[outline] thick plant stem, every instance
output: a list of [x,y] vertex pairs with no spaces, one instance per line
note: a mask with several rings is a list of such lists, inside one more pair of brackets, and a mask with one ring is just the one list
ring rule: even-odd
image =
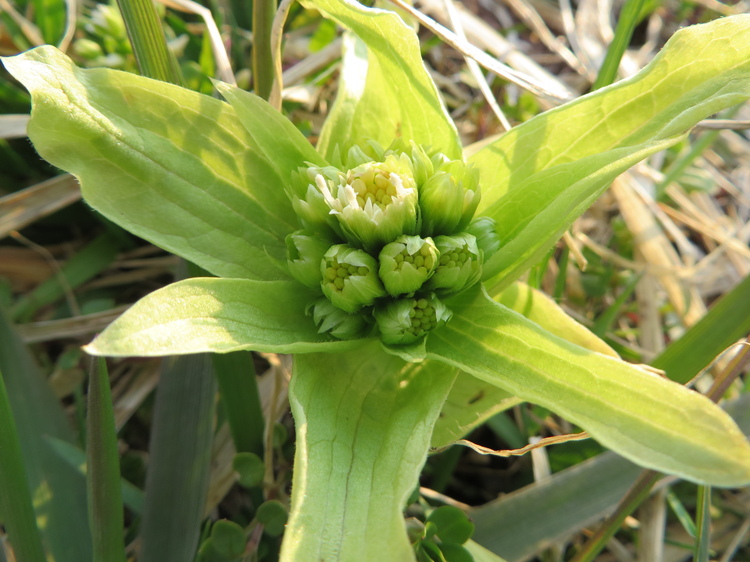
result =
[[407,537],[402,514],[406,500],[418,483],[418,477],[425,460],[434,424],[455,378],[455,370],[442,364],[433,363],[409,364],[382,351],[378,343],[374,342],[356,351],[338,355],[320,354],[297,356],[289,393],[297,432],[297,447],[292,495],[292,517],[286,530],[281,560],[298,562],[327,560],[391,561],[395,562],[415,560]]
[[271,92],[274,74],[271,41],[271,33],[274,15],[276,8],[277,0],[253,0],[253,13],[252,28],[253,38],[252,61],[254,88],[256,94],[260,97],[267,100]]

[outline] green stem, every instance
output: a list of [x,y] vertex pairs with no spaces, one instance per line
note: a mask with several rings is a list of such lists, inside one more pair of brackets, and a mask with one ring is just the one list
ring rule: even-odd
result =
[[271,32],[276,6],[276,0],[254,0],[252,25],[253,41],[252,58],[254,89],[256,94],[267,101],[271,91],[274,73],[271,45]]
[[361,349],[345,354],[297,355],[289,394],[297,432],[297,445],[292,496],[292,516],[287,527],[280,560],[299,562],[324,560],[397,561],[415,560],[407,537],[402,513],[406,501],[416,484],[427,453],[434,424],[455,378],[455,370],[445,365],[429,362],[409,364],[382,351],[378,343],[374,342]]
[[182,85],[182,79],[178,64],[173,55],[168,49],[166,39],[161,21],[152,0],[118,0],[118,5],[122,13],[127,32],[142,75],[151,78],[178,85]]

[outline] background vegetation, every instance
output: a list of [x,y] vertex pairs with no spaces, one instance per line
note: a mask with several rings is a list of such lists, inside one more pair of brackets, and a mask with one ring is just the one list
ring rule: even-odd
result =
[[[75,179],[41,161],[24,135],[30,100],[21,87],[0,70],[0,368],[10,405],[0,402],[0,434],[15,426],[44,541],[60,561],[92,558],[87,520],[85,462],[120,463],[127,555],[144,560],[191,560],[198,549],[202,560],[275,560],[286,516],[295,436],[284,393],[291,366],[286,356],[234,354],[208,361],[129,359],[94,365],[79,348],[137,299],[181,275],[178,260],[109,223],[82,204]],[[745,432],[750,432],[748,349],[733,344],[750,332],[750,158],[747,108],[736,108],[712,128],[698,127],[686,142],[655,156],[619,178],[528,278],[628,359],[662,368],[679,366],[686,383],[707,367],[707,373],[693,382],[706,393],[715,375],[732,374],[724,396]],[[424,519],[426,506],[448,504],[467,510],[476,527],[473,540],[508,560],[568,560],[577,555],[602,560],[750,560],[750,490],[709,490],[666,477],[602,527],[609,533],[592,536],[634,482],[653,484],[638,468],[587,440],[564,443],[517,456],[484,455],[485,450],[455,446],[431,456],[407,516]],[[220,47],[225,46],[238,85],[266,96],[270,90],[270,51],[264,48],[275,3],[209,0],[202,6],[183,0],[156,4],[157,19],[150,3],[99,4],[69,0],[0,0],[0,55],[10,55],[43,43],[56,44],[82,66],[102,66],[155,76],[211,95],[211,77],[228,78]],[[744,3],[628,1],[623,5],[604,1],[478,0],[451,3],[423,0],[416,5],[422,12],[467,35],[469,41],[548,88],[575,97],[643,67],[677,28],[746,10]],[[462,55],[423,26],[420,32],[425,59],[467,144],[487,139],[551,106],[548,100],[468,64]],[[313,143],[336,92],[340,35],[334,24],[293,4],[284,34],[284,110]],[[492,416],[467,439],[493,451],[523,448],[532,440],[571,433],[570,425],[539,407],[521,404]],[[107,423],[107,373],[117,435],[116,458],[91,450],[100,440],[96,420]],[[232,434],[226,421],[240,410],[245,418],[232,425],[246,430]],[[91,501],[108,496],[107,490],[92,483]],[[0,559],[14,560],[12,551],[1,543]],[[1,477],[21,482],[4,464]],[[209,20],[221,35],[212,45]],[[484,396],[467,396],[467,403],[482,402]],[[607,545],[599,555],[591,545]]]

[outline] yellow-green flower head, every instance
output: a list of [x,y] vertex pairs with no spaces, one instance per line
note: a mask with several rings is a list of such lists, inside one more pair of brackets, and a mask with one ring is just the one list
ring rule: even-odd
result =
[[482,272],[482,265],[483,259],[482,252],[478,249],[475,236],[467,233],[463,233],[453,236],[439,236],[434,239],[437,248],[440,253],[439,263],[434,274],[425,284],[425,288],[443,294],[461,291],[473,285],[480,280]]
[[421,211],[422,223],[421,232],[423,236],[451,235],[459,232],[467,226],[473,217],[481,197],[478,181],[478,171],[457,160],[441,163],[419,189],[419,202]]
[[313,320],[320,333],[328,333],[339,339],[354,339],[366,336],[371,330],[371,315],[359,313],[350,314],[333,305],[327,298],[320,298],[309,306],[307,312],[312,312]]
[[374,309],[374,315],[381,334],[382,341],[387,344],[407,344],[417,341],[429,332],[441,326],[451,318],[452,314],[433,293],[419,298],[408,298],[391,301]]
[[319,234],[303,230],[299,230],[288,235],[285,240],[287,251],[287,264],[289,272],[297,281],[311,288],[319,287],[322,279],[320,266],[322,258],[333,244],[327,239]]
[[500,238],[496,230],[496,223],[494,219],[485,216],[476,218],[466,227],[465,232],[471,234],[476,238],[477,246],[482,252],[484,261],[488,260],[501,246]]
[[365,306],[372,305],[376,299],[387,294],[377,274],[377,261],[365,251],[341,244],[331,247],[325,254],[320,264],[322,280],[321,287],[324,294],[335,306],[349,313],[355,312]]
[[332,166],[322,167],[310,166],[292,172],[291,187],[288,192],[292,205],[301,224],[305,229],[322,233],[328,236],[341,237],[341,231],[335,218],[330,215],[330,210],[321,191],[317,186],[319,176],[323,182],[339,183],[344,181],[344,173]]
[[416,292],[432,276],[438,263],[438,251],[432,239],[404,235],[384,247],[379,254],[379,275],[388,293],[397,296]]
[[417,208],[417,191],[409,159],[406,154],[399,155],[389,154],[383,162],[369,162],[358,166],[347,172],[345,181],[341,182],[332,181],[321,174],[316,175],[315,182],[332,214],[337,218],[344,236],[351,245],[360,246],[369,251],[375,251],[403,234],[416,234],[418,225]]

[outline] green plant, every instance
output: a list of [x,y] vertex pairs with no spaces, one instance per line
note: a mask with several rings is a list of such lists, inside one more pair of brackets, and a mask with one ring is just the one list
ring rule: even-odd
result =
[[[9,70],[28,87],[36,101],[29,135],[44,158],[80,177],[85,199],[98,211],[135,233],[189,259],[220,278],[187,279],[156,292],[139,302],[87,348],[98,355],[160,355],[247,349],[297,354],[290,394],[298,435],[291,517],[282,554],[285,559],[408,559],[413,556],[401,512],[423,464],[439,411],[452,388],[481,383],[549,408],[585,429],[606,446],[639,464],[708,484],[733,487],[750,483],[750,446],[728,416],[706,398],[619,359],[605,344],[569,323],[561,330],[581,345],[572,344],[497,302],[525,270],[538,261],[571,223],[618,174],[646,156],[678,142],[697,120],[750,97],[750,17],[730,18],[678,33],[654,62],[639,75],[533,119],[471,154],[465,167],[457,135],[420,60],[416,35],[394,14],[345,2],[319,0],[309,3],[357,34],[348,37],[342,83],[316,152],[287,120],[258,98],[226,85],[217,86],[228,103],[155,81],[106,70],[79,70],[60,52],[44,47],[4,61]],[[396,188],[397,219],[385,213],[380,230],[345,212],[347,186],[379,175]],[[438,263],[452,245],[468,258],[454,271],[412,274],[412,279],[387,280],[398,254],[421,255]],[[344,273],[353,289],[340,296],[319,279],[344,263],[357,268]],[[431,311],[426,330],[408,335],[403,323],[416,309]]]

